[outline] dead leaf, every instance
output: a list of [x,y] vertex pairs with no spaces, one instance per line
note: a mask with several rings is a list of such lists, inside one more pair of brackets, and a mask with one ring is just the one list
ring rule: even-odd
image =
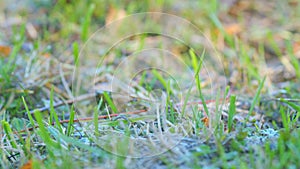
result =
[[224,27],[226,28],[224,28],[226,33],[230,35],[235,35],[241,32],[243,31],[241,30],[243,30],[241,25],[236,23],[233,24],[231,24]]
[[106,15],[105,23],[108,24],[114,21],[115,20],[121,19],[122,18],[126,16],[126,13],[124,9],[118,9],[111,6],[110,5],[108,12],[107,17]]
[[42,56],[46,58],[50,58],[51,56],[51,54],[49,53],[43,53]]
[[6,57],[10,55],[11,51],[11,47],[7,46],[1,46],[0,44],[0,56],[5,56]]
[[207,117],[202,118],[201,120],[205,125],[207,128],[209,125],[209,118]]
[[229,12],[230,15],[237,16],[241,14],[241,12],[246,11],[244,10],[250,9],[253,4],[253,2],[249,1],[235,1],[237,2],[233,3],[232,4],[228,12]]
[[293,44],[293,51],[295,55],[299,60],[300,58],[300,41],[296,42]]
[[22,166],[21,165],[20,169],[32,169],[33,168],[32,164],[32,160],[30,160]]

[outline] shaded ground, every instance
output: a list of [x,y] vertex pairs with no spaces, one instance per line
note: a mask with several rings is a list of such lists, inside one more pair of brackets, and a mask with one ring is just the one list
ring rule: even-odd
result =
[[[181,168],[299,168],[300,150],[299,146],[300,86],[299,82],[300,72],[299,60],[300,56],[300,4],[297,0],[281,1],[243,1],[235,0],[175,2],[166,0],[155,3],[150,1],[138,2],[73,1],[13,2],[0,1],[0,117],[2,121],[0,140],[0,168]],[[191,22],[200,31],[196,31],[181,19],[171,15],[167,17],[158,13],[133,15],[133,19],[126,21],[125,16],[143,12],[163,12],[179,16]],[[144,32],[125,38],[119,38],[130,32],[138,33],[142,27]],[[179,32],[181,36],[177,39],[167,35]],[[154,66],[161,69],[142,69]]]

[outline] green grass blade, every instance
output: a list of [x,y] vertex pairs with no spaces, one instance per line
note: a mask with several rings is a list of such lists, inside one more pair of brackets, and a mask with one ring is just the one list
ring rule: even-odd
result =
[[74,106],[71,107],[71,108],[69,120],[67,130],[67,134],[66,132],[67,136],[70,136],[73,128],[75,113]]
[[92,4],[90,5],[85,17],[84,21],[82,25],[81,35],[81,39],[82,41],[86,41],[88,37],[88,30],[90,26],[91,21],[93,12],[95,8],[95,4]]
[[48,129],[56,133],[54,133],[53,137],[58,140],[60,140],[70,145],[79,147],[80,148],[84,150],[86,150],[90,152],[92,152],[99,155],[102,155],[102,150],[94,146],[93,147],[85,144],[71,137],[69,137],[59,132],[55,132],[57,130],[51,126],[49,126]]
[[11,129],[11,127],[10,127],[8,122],[4,120],[2,120],[2,126],[7,136],[7,138],[13,148],[17,149],[17,143],[15,141],[13,137],[13,133]]
[[25,109],[27,113],[27,115],[29,119],[31,126],[34,127],[35,125],[34,120],[32,116],[30,111],[29,110],[25,100],[23,96],[22,97],[23,103],[25,107]]
[[74,42],[73,45],[73,51],[74,63],[77,68],[79,65],[79,47],[77,42]]
[[284,129],[288,130],[289,128],[289,124],[288,119],[289,117],[287,115],[283,106],[281,106],[280,109],[281,116],[282,120],[282,122]]
[[291,63],[295,70],[296,76],[298,78],[300,78],[300,65],[298,59],[295,55],[293,49],[293,47],[290,41],[288,41],[286,45],[287,47],[286,46],[288,54],[288,55],[290,59]]
[[298,112],[300,112],[300,106],[292,102],[286,101],[288,100],[281,99],[280,101],[285,103],[289,105],[291,107]]
[[189,55],[191,56],[192,62],[192,66],[195,72],[197,70],[198,66],[198,61],[197,57],[195,53],[191,48],[189,51]]
[[229,132],[232,130],[233,118],[236,113],[236,106],[235,104],[236,100],[236,96],[234,95],[233,94],[230,98],[230,104],[228,116],[228,128]]
[[38,122],[39,130],[38,128],[37,133],[42,139],[46,145],[46,146],[49,151],[49,155],[53,157],[54,157],[53,151],[52,153],[53,148],[55,149],[60,148],[60,145],[52,140],[49,133],[48,132],[43,122],[42,116],[40,110],[39,112],[38,110],[34,112],[34,116],[36,120],[37,124]]
[[265,79],[266,81],[266,75],[260,83],[257,91],[253,100],[249,111],[249,115],[248,116],[253,112],[255,106],[259,100],[259,97],[262,89],[264,85]]
[[209,117],[209,113],[208,108],[207,106],[202,92],[200,79],[199,77],[199,73],[202,67],[203,62],[205,54],[205,52],[204,50],[200,58],[200,59],[197,69],[197,70],[195,74],[196,83],[199,94],[200,99],[201,99],[203,107],[204,107],[204,111],[205,111],[208,117]]
[[182,109],[181,114],[184,115],[187,104],[189,98],[191,93],[192,85],[189,87],[189,89],[186,96],[185,95],[184,103],[182,107]]
[[105,100],[108,104],[114,113],[117,113],[118,111],[116,106],[115,105],[107,92],[104,92],[103,95]]
[[54,108],[54,94],[53,87],[51,88],[50,99],[50,123],[53,124],[55,120],[55,126],[57,126],[57,127],[61,133],[63,132],[62,129],[59,119],[56,112]]
[[163,77],[157,70],[153,69],[152,68],[152,72],[154,76],[158,79],[165,89],[167,89],[168,86],[167,83]]
[[94,115],[93,120],[95,129],[94,133],[96,137],[97,136],[99,135],[99,121],[98,117],[99,115],[98,111],[100,111],[101,106],[102,108],[103,100],[103,99],[102,96],[98,104],[97,109],[94,110]]

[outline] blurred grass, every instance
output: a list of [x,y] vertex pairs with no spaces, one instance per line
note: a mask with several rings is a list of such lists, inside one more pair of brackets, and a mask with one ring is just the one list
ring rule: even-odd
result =
[[[43,76],[43,80],[35,85],[29,85],[30,77],[24,77],[25,72],[35,63],[29,61],[36,55],[36,63],[40,60],[48,60],[46,56],[50,55],[49,68],[54,65],[53,60],[57,59],[69,62],[68,54],[73,55],[73,62],[76,66],[80,66],[79,59],[80,48],[92,33],[107,22],[109,15],[117,15],[118,11],[124,11],[126,15],[142,12],[156,11],[170,13],[181,16],[192,22],[211,40],[218,53],[222,53],[222,61],[225,66],[226,75],[232,90],[237,99],[231,96],[227,123],[220,123],[214,132],[214,145],[208,142],[198,146],[183,158],[193,159],[184,161],[182,165],[175,165],[173,157],[165,155],[159,156],[161,165],[173,168],[191,167],[234,168],[238,166],[242,168],[299,168],[300,152],[298,142],[300,138],[299,123],[299,102],[292,102],[285,100],[277,101],[273,106],[264,105],[264,99],[277,98],[300,99],[299,90],[299,79],[300,75],[299,56],[294,52],[296,42],[300,41],[299,25],[294,22],[300,19],[299,2],[293,0],[285,1],[241,1],[237,2],[212,0],[184,2],[161,0],[156,2],[148,0],[144,1],[67,1],[59,0],[55,2],[49,1],[40,1],[30,2],[21,10],[12,8],[7,17],[23,16],[21,23],[7,28],[0,27],[7,36],[1,36],[0,44],[5,43],[12,48],[9,56],[4,56],[0,51],[0,118],[2,122],[1,131],[0,168],[13,168],[22,166],[27,160],[33,160],[34,168],[89,168],[95,163],[99,165],[106,164],[111,168],[126,168],[134,163],[128,165],[128,158],[116,156],[108,158],[112,155],[93,145],[81,142],[74,135],[77,128],[73,122],[75,115],[75,111],[72,106],[67,127],[60,124],[60,115],[54,105],[60,94],[54,92],[53,88],[49,89],[45,87],[46,82],[58,84],[58,78],[47,75]],[[265,143],[259,143],[252,145],[246,141],[252,133],[259,135],[258,130],[252,131],[252,127],[240,127],[238,122],[233,117],[239,112],[240,108],[237,104],[242,102],[239,98],[244,98],[250,105],[247,116],[260,112],[265,115],[267,120],[278,125],[268,127],[278,128],[279,135],[276,141],[272,142],[273,137],[269,137]],[[195,73],[197,88],[206,113],[211,118],[205,97],[202,93],[200,71],[203,57],[197,55],[191,50],[181,50],[179,54],[190,56],[188,62]],[[19,135],[14,133],[16,127],[12,122],[13,118],[22,120],[33,127],[38,124],[39,128],[33,130],[25,140]],[[172,103],[170,97],[175,90],[159,73],[154,71],[154,76],[163,86],[167,93],[166,112]],[[192,120],[195,124],[195,134],[203,130],[204,122],[198,108],[194,107],[192,111]],[[49,115],[36,111],[33,118],[29,111],[41,106],[41,102],[50,106]],[[99,127],[98,111],[102,104],[101,100],[99,108],[92,108],[95,112],[93,121],[95,128],[95,134],[100,134]],[[128,140],[124,139],[116,149],[122,154],[128,153]],[[33,24],[39,33],[37,38],[29,37],[27,23]],[[105,100],[114,113],[118,112],[116,106],[111,100],[108,94],[104,93]],[[169,121],[175,124],[176,119],[175,110],[171,108]],[[186,113],[186,106],[190,98],[191,88],[184,101],[182,112]],[[240,23],[242,31],[228,29],[235,23]],[[282,90],[286,91],[285,95],[276,96],[271,94]],[[145,36],[139,43],[139,49],[143,48]],[[140,87],[145,82],[146,72],[140,81]],[[265,131],[266,127],[254,125],[257,129]],[[30,44],[34,44],[32,49],[26,49],[26,45]],[[119,122],[112,122],[114,127],[118,126]],[[226,124],[230,132],[224,132]],[[217,103],[216,109],[223,104]],[[118,55],[122,55],[122,50],[118,51]],[[125,134],[130,134],[126,129]],[[41,90],[48,94],[42,94]],[[47,125],[47,117],[50,121]],[[33,101],[38,99],[39,103]]]

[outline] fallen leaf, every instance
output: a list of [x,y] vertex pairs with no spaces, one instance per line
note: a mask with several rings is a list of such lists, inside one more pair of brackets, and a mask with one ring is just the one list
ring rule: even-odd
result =
[[241,25],[239,24],[233,23],[235,24],[231,24],[224,27],[226,28],[224,28],[226,33],[230,35],[235,35],[241,32],[243,31],[241,30],[243,30]]
[[296,42],[293,44],[293,51],[297,58],[300,59],[300,41]]
[[249,1],[237,1],[234,3],[232,3],[230,8],[228,12],[229,12],[229,14],[234,16],[238,16],[244,11],[248,9],[250,9],[253,4],[253,2]]
[[201,120],[205,125],[207,128],[209,125],[209,118],[207,117],[202,118]]
[[5,57],[9,56],[9,55],[11,52],[11,47],[7,46],[1,46],[0,44],[0,56],[5,56]]
[[294,52],[298,52],[300,49],[300,40],[299,42],[295,42],[293,45],[293,50]]
[[110,5],[108,12],[107,17],[106,15],[105,23],[108,24],[114,21],[115,20],[121,19],[122,18],[126,16],[126,14],[125,10],[121,9],[117,9],[111,6]]
[[32,164],[32,160],[30,160],[22,166],[21,165],[20,169],[32,169],[33,168]]
[[43,53],[42,56],[46,58],[50,58],[51,56],[51,54],[49,53]]

